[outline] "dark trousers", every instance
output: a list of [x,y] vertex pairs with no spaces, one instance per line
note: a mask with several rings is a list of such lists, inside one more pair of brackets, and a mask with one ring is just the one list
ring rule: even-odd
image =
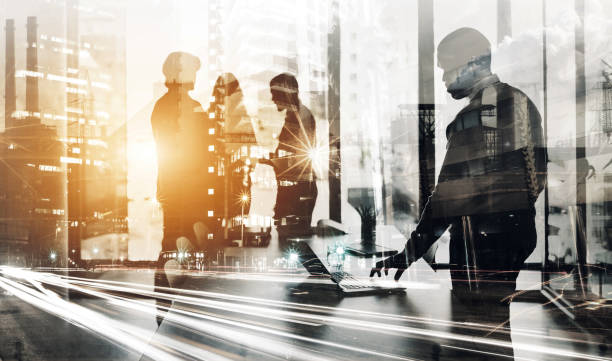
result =
[[[510,296],[515,293],[518,274],[525,261],[535,248],[537,237],[535,227],[535,210],[524,210],[466,217],[453,223],[450,230],[451,236],[450,250],[451,276],[453,286],[452,299],[452,320],[456,322],[452,329],[453,333],[468,337],[483,338],[494,343],[488,344],[475,341],[458,342],[447,345],[441,345],[441,360],[513,360],[513,348],[507,346],[512,343],[510,331]],[[476,325],[465,325],[470,322]]]
[[[504,298],[505,292],[496,287],[492,289],[481,288],[481,294],[463,290],[453,290],[451,304],[452,321],[454,322],[448,331],[464,339],[460,341],[453,340],[439,344],[440,355],[439,360],[512,360],[514,355],[510,330],[510,301]],[[485,339],[488,343],[478,342]]]
[[275,214],[274,219],[280,219],[292,215],[311,220],[318,193],[317,187],[315,181],[300,181],[290,186],[278,186],[276,202],[274,209]]
[[[201,202],[191,201],[187,201],[186,198],[181,196],[162,202],[162,209],[164,214],[162,248],[162,252],[172,251],[178,249],[177,240],[180,237],[186,237],[194,247],[202,248],[198,245],[194,229],[194,224],[204,218],[201,215],[204,204]],[[165,260],[160,253],[154,278],[154,290],[157,292],[169,293],[170,284],[165,269]],[[156,298],[156,304],[158,312],[156,319],[158,326],[162,323],[167,308],[171,307],[171,301],[161,298]]]

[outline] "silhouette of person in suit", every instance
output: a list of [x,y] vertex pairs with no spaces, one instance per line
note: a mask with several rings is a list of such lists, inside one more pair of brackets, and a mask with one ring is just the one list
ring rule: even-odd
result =
[[180,52],[172,52],[167,58],[163,66],[163,72],[166,79],[165,85],[169,89],[156,103],[151,116],[151,124],[157,148],[158,166],[157,197],[163,209],[164,217],[162,251],[177,250],[176,240],[180,237],[186,237],[191,243],[191,247],[203,248],[205,240],[203,236],[194,230],[194,224],[206,221],[205,209],[207,188],[208,168],[212,155],[207,148],[207,143],[209,120],[200,103],[190,97],[189,91],[193,89],[196,78],[196,73],[200,67],[200,60],[191,54]]
[[278,187],[276,202],[274,209],[276,224],[282,226],[292,224],[296,230],[307,233],[310,229],[312,214],[318,194],[312,156],[316,147],[316,122],[310,110],[300,101],[298,83],[294,75],[283,73],[274,77],[270,82],[271,97],[279,112],[286,111],[285,121],[278,138],[279,142],[278,147],[272,158],[272,164],[275,169]]
[[[242,90],[238,81],[232,73],[224,73],[217,78],[213,91],[214,102],[209,110],[209,114],[214,114],[218,121],[222,124],[221,135],[224,139],[222,152],[224,156],[225,177],[224,182],[225,201],[223,207],[226,213],[223,218],[230,220],[244,216],[248,216],[251,204],[251,173],[257,160],[250,151],[243,151],[257,144],[251,118],[243,101],[244,97]],[[227,230],[235,232],[240,226]]]
[[[177,260],[166,257],[169,251],[185,252],[205,248],[208,231],[206,224],[205,210],[208,174],[207,170],[212,160],[212,153],[206,149],[209,125],[209,120],[200,103],[191,98],[189,91],[193,89],[196,78],[196,73],[200,67],[200,60],[195,56],[182,52],[172,52],[166,59],[163,65],[163,73],[166,79],[165,84],[168,90],[155,104],[151,117],[151,124],[157,149],[158,163],[157,196],[163,211],[163,229],[162,250],[159,257],[154,283],[156,291],[166,292],[170,285],[165,268],[178,265]],[[156,318],[158,326],[162,323],[165,311],[171,306],[171,302],[165,299],[157,299],[156,303],[160,312]],[[179,285],[178,277],[172,285]]]
[[[410,265],[424,255],[450,225],[450,267],[453,289],[453,315],[456,320],[489,323],[494,326],[505,326],[509,318],[509,297],[515,292],[516,280],[521,267],[536,245],[535,211],[534,204],[545,183],[546,175],[546,152],[544,147],[540,115],[532,101],[521,91],[499,80],[491,71],[491,53],[489,41],[478,31],[470,28],[461,28],[446,36],[438,45],[438,66],[444,71],[443,80],[450,95],[455,99],[469,98],[469,104],[460,111],[446,129],[448,145],[438,182],[423,211],[415,231],[411,235],[403,251],[377,263],[370,276],[396,268],[396,281]],[[501,327],[496,336],[510,341],[509,329]],[[499,351],[507,356],[512,356],[512,348]],[[480,357],[472,353],[466,358],[473,359]],[[453,354],[454,359],[462,355]]]

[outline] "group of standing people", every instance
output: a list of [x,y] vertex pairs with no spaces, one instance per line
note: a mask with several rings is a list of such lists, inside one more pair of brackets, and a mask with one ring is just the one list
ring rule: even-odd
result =
[[[217,119],[211,118],[211,113],[189,95],[189,91],[193,89],[201,61],[195,56],[182,52],[175,52],[168,56],[163,66],[168,91],[156,103],[150,119],[158,153],[158,172],[157,197],[162,207],[164,216],[162,253],[178,249],[177,240],[187,238],[191,249],[210,250],[224,245],[222,239],[210,239],[208,235],[215,219],[207,216],[207,203],[211,181],[210,168],[213,164],[216,173],[218,152],[228,152],[230,146],[221,141],[216,153],[207,148],[214,138],[219,139],[224,136],[209,129],[217,129]],[[309,109],[300,101],[298,83],[295,76],[283,72],[270,80],[271,99],[278,111],[285,114],[285,121],[278,137],[278,147],[267,158],[260,161],[273,167],[276,174],[277,186],[277,197],[274,209],[275,224],[283,225],[294,220],[303,231],[310,229],[311,218],[317,196],[316,177],[310,157],[316,142],[315,120]],[[214,99],[222,107],[223,115],[221,133],[254,134],[251,118],[247,112],[239,82],[231,73],[224,73],[217,79],[213,92]],[[250,202],[250,172],[254,167],[253,161],[250,166],[238,173],[226,172],[229,184],[239,185],[231,187],[236,194],[230,196],[231,200],[242,195]]]
[[[453,316],[457,322],[470,321],[476,311],[480,320],[503,326],[509,321],[509,299],[515,291],[518,272],[536,246],[535,203],[546,182],[546,151],[539,112],[531,100],[519,90],[501,81],[491,70],[491,45],[479,31],[464,27],[446,36],[438,46],[438,66],[444,71],[443,80],[449,94],[455,99],[468,99],[468,103],[446,128],[447,150],[437,184],[402,252],[378,262],[371,272],[371,276],[397,268],[396,281],[412,263],[421,258],[446,230],[450,228],[450,266],[453,289]],[[203,208],[200,194],[206,187],[206,164],[209,153],[202,149],[201,127],[208,128],[209,119],[199,103],[189,96],[200,64],[198,58],[182,53],[170,54],[164,66],[168,91],[157,103],[151,120],[159,154],[158,197],[165,213],[163,250],[175,249],[173,243],[178,235],[188,235],[197,242],[201,241],[193,230]],[[297,223],[309,228],[317,192],[315,175],[309,155],[315,146],[315,121],[311,113],[300,101],[297,79],[291,74],[281,74],[270,80],[271,97],[279,112],[285,111],[285,122],[278,138],[279,145],[268,163],[274,166],[278,184],[275,217],[279,226],[285,225],[293,215]],[[510,336],[506,328],[493,327],[487,337],[494,333],[507,340]],[[239,89],[237,81],[225,83],[227,95]],[[512,352],[502,348],[497,355],[505,358],[512,357]],[[482,351],[483,358],[490,358],[492,353]],[[451,358],[465,356],[454,353]]]

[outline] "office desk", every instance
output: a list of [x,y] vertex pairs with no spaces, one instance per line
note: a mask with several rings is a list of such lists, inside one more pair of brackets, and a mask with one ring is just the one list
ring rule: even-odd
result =
[[[274,234],[269,246],[265,248],[231,247],[224,248],[224,254],[223,265],[231,269],[250,269],[261,270],[273,266],[272,264],[260,264],[266,262],[277,259],[287,258],[291,252],[291,243],[297,241],[308,242],[315,254],[323,261],[327,260],[328,256],[328,248],[335,245],[345,247],[350,245],[359,243],[359,236],[350,234],[344,235],[323,237],[314,235],[309,237],[290,237],[290,242],[279,242],[278,237]],[[406,238],[393,226],[387,225],[377,225],[377,233],[376,244],[391,249],[402,250],[406,242]],[[343,263],[344,269],[358,276],[369,276],[369,270],[377,262],[376,258],[367,258],[351,256],[347,254]],[[298,262],[297,268],[301,268]]]

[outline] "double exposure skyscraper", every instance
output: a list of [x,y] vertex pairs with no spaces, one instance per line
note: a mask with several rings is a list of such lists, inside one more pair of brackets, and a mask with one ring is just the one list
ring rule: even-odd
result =
[[[250,187],[259,189],[261,193],[255,192],[252,199],[253,207],[245,222],[251,232],[258,232],[270,226],[272,213],[257,209],[261,201],[257,199],[258,194],[270,194],[276,186],[274,172],[263,167],[255,168],[254,159],[266,157],[276,149],[284,115],[278,111],[271,101],[269,81],[276,75],[287,72],[295,75],[299,82],[300,98],[309,107],[320,124],[324,124],[327,119],[328,64],[327,47],[329,28],[328,18],[320,15],[329,12],[329,4],[314,2],[286,1],[263,2],[259,1],[210,1],[209,5],[208,20],[208,77],[210,88],[214,88],[217,78],[224,73],[233,73],[244,93],[245,105],[251,119],[254,134],[220,135],[226,150],[224,154],[226,172],[233,171],[237,177],[245,179],[243,187],[229,183],[225,185],[229,199],[225,205],[228,228],[240,226],[242,222],[240,202],[233,199]],[[321,130],[316,140],[318,144],[327,144],[327,132]],[[322,171],[321,182],[327,182],[327,163]],[[211,105],[220,100],[211,98]],[[246,170],[249,174],[239,174]]]
[[[32,261],[44,263],[47,255],[53,254],[53,263],[73,266],[81,256],[92,257],[93,250],[81,250],[82,240],[105,234],[126,233],[127,200],[126,196],[125,127],[125,51],[124,28],[125,14],[120,1],[100,3],[84,0],[53,1],[29,0],[6,5],[6,53],[7,63],[4,80],[12,101],[5,108],[5,133],[4,166],[9,168],[0,187],[6,207],[0,232],[0,242],[18,238],[29,244]],[[32,186],[28,202],[23,202],[24,194],[15,188]],[[20,220],[27,216],[27,224]],[[44,190],[36,189],[39,183]]]

